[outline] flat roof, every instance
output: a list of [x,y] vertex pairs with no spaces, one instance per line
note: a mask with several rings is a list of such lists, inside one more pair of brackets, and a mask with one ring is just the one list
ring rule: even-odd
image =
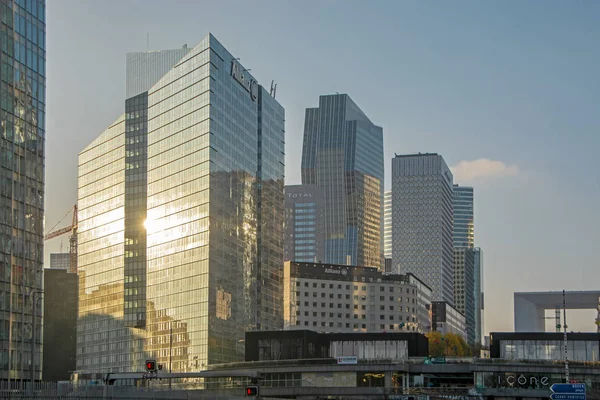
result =
[[[514,299],[521,298],[535,304],[540,307],[548,309],[559,307],[563,307],[563,291],[549,291],[545,292],[514,292]],[[566,309],[595,309],[598,307],[600,299],[600,291],[566,291],[565,295],[566,299]]]

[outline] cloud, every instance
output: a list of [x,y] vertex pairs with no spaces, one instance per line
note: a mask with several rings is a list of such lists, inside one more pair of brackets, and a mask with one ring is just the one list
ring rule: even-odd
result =
[[500,178],[518,175],[519,169],[517,165],[508,165],[503,162],[483,158],[471,161],[461,161],[456,165],[451,168],[456,182],[457,181],[487,180],[491,178]]

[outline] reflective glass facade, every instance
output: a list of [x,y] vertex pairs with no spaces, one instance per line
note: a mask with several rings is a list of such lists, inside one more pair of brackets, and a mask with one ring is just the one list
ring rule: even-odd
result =
[[454,185],[453,188],[453,205],[454,203],[453,214],[454,225],[453,232],[453,239],[454,247],[463,247],[474,248],[474,199],[473,188]]
[[381,267],[383,252],[383,227],[382,223],[383,209],[383,180],[384,176],[383,155],[383,129],[373,124],[348,95],[344,94],[319,96],[319,108],[310,108],[306,110],[302,159],[302,183],[318,185],[323,192],[325,225],[324,262],[329,263]]
[[323,201],[320,188],[315,185],[289,185],[285,187],[285,224],[284,261],[313,262],[320,262],[323,258],[323,233],[324,229],[323,210]]
[[412,155],[398,155],[392,159],[392,218],[393,264],[392,271],[396,273],[412,273],[432,288],[434,300],[442,300],[454,305],[453,293],[454,289],[453,278],[453,243],[452,239],[453,221],[453,176],[442,156],[435,154],[414,154]]
[[[118,222],[113,222],[120,235],[114,237],[115,251],[120,257],[104,267],[95,249],[80,249],[79,258],[85,265],[80,293],[104,290],[112,284],[111,296],[98,296],[88,305],[80,306],[80,326],[83,331],[97,327],[90,340],[98,333],[97,319],[110,328],[104,344],[115,351],[90,355],[94,350],[84,338],[78,345],[78,370],[83,371],[121,371],[140,370],[146,358],[151,357],[174,371],[195,371],[211,364],[243,359],[245,330],[278,329],[282,326],[284,123],[284,110],[211,34],[193,49],[184,48],[178,60],[170,50],[151,56],[132,56],[136,66],[128,69],[128,78],[135,77],[134,70],[154,76],[172,62],[171,67],[149,87],[147,77],[128,87],[125,119],[113,130],[121,143],[112,175],[119,185],[112,192],[119,200],[95,197],[104,208],[119,207]],[[79,232],[93,241],[109,232],[100,226],[109,222],[101,209],[85,216],[91,219]],[[89,152],[98,147],[93,144],[80,154],[80,200],[89,193],[82,193],[82,180],[98,178],[85,178]],[[106,190],[100,182],[91,186],[90,193]],[[100,276],[93,282],[89,281],[91,274]],[[105,271],[112,268],[114,272],[109,277]]]
[[[0,326],[0,379],[31,379],[31,364],[33,359],[35,379],[41,379],[41,343],[42,309],[41,296],[35,293],[42,290],[44,182],[45,138],[45,91],[46,85],[45,0],[2,0],[0,4],[0,67],[1,71],[0,94]],[[30,352],[34,340],[34,358]]]

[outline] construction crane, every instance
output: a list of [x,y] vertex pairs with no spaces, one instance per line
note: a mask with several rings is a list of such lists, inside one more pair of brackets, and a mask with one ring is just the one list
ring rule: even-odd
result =
[[[78,216],[78,209],[76,203],[51,230],[44,236],[44,240],[49,240],[68,233],[72,233],[69,239],[69,252],[70,256],[69,271],[71,273],[77,273],[77,238]],[[68,215],[72,210],[72,222],[70,226],[69,226],[54,230],[58,224],[60,224]]]

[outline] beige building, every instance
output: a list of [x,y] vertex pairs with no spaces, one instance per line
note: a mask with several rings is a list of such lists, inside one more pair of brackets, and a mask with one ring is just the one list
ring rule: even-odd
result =
[[286,262],[284,268],[284,329],[309,329],[321,332],[395,332],[406,331],[423,333],[429,331],[430,323],[428,307],[431,301],[431,289],[412,275],[392,275],[382,273],[376,268],[313,263]]

